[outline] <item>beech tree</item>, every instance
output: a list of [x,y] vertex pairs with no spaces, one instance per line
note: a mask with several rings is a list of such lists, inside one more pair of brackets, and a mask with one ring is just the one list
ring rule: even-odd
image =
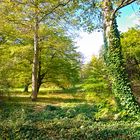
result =
[[[46,25],[41,25],[40,27],[39,34],[40,38],[39,49],[39,60],[37,84],[37,92],[39,92],[40,86],[44,83],[51,83],[56,85],[62,88],[66,88],[74,86],[77,81],[78,81],[79,77],[79,72],[81,61],[81,57],[80,53],[77,52],[73,42],[70,36],[68,36],[64,30],[60,28],[56,28],[49,27]],[[7,44],[7,46],[5,46],[3,51],[0,57],[3,61],[3,57],[7,57],[9,58],[8,60],[5,58],[5,64],[7,63],[13,64],[10,73],[12,73],[8,76],[13,80],[9,82],[14,86],[12,87],[23,87],[24,84],[24,91],[28,92],[28,87],[31,83],[31,67],[33,54],[32,47],[32,38],[27,37],[27,38],[22,35],[21,32],[19,35],[13,28],[14,33],[16,34],[16,38],[12,38],[4,42],[3,40],[3,46]],[[7,74],[8,68],[4,70]],[[4,30],[3,33],[1,32],[4,36]],[[10,44],[8,43],[6,42],[10,42]],[[5,37],[8,38],[8,36]]]
[[0,2],[2,8],[1,15],[4,15],[6,20],[6,22],[10,22],[14,24],[16,27],[16,29],[21,31],[21,35],[23,32],[28,35],[30,34],[32,38],[33,52],[33,56],[32,75],[32,96],[31,96],[33,101],[36,100],[37,96],[37,87],[39,63],[39,47],[40,39],[39,35],[40,25],[46,23],[44,24],[48,24],[48,26],[52,26],[56,25],[56,23],[60,17],[61,14],[61,18],[62,17],[65,13],[62,7],[64,7],[71,1],[69,0],[59,1],[51,0],[53,1],[37,0],[30,1],[24,0],[16,0],[12,1],[7,0]]
[[44,83],[48,82],[53,83],[60,87],[65,88],[68,86],[70,86],[75,85],[75,84],[79,77],[79,72],[81,61],[81,57],[80,53],[77,52],[73,42],[70,36],[68,36],[64,30],[59,28],[58,29],[54,28],[47,27],[42,27],[42,29],[40,32],[40,38],[44,39],[41,42],[40,40],[39,57],[39,61],[38,78],[38,82],[37,91],[39,91],[40,86]]

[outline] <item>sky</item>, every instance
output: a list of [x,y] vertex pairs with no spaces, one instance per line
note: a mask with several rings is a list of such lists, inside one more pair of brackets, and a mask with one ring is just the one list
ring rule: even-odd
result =
[[[98,56],[99,54],[100,49],[101,51],[101,47],[103,44],[103,36],[102,32],[95,31],[90,34],[85,32],[80,31],[80,37],[76,39],[76,46],[79,46],[78,51],[79,51],[83,54],[85,59],[85,63],[90,61],[91,57],[94,55]],[[138,16],[138,12],[139,8],[136,4],[132,4],[124,8],[119,12],[121,12],[121,16],[117,17],[118,28],[120,32],[126,32],[129,28],[134,27],[137,25],[140,25],[140,18]]]

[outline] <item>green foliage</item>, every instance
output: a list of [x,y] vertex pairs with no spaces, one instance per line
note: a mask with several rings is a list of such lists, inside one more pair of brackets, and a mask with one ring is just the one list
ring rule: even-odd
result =
[[131,82],[131,87],[132,85],[133,92],[136,97],[139,97],[140,85],[139,87],[140,83],[140,66],[139,68],[140,64],[140,42],[139,38],[140,34],[140,29],[138,28],[132,28],[130,29],[126,32],[121,34],[122,51],[124,55],[124,57],[126,61],[126,69],[128,73],[129,78]]
[[82,87],[84,91],[90,92],[97,93],[97,96],[102,96],[102,98],[105,94],[109,94],[110,93],[111,83],[109,81],[109,77],[107,75],[107,69],[104,64],[101,58],[92,57],[92,58],[91,62],[87,64],[83,67],[82,74],[83,81],[81,82],[83,82]]
[[[81,139],[85,140],[90,139],[99,139],[103,140],[108,139],[114,140],[115,139],[139,139],[140,135],[140,120],[133,121],[129,119],[127,121],[123,120],[119,121],[110,121],[102,120],[95,121],[97,116],[99,116],[98,111],[103,107],[93,105],[83,104],[75,105],[70,107],[66,106],[64,107],[50,106],[46,106],[39,111],[35,110],[35,106],[28,105],[12,104],[3,104],[0,109],[1,113],[0,118],[0,139],[11,139],[9,140],[18,139],[16,140],[24,139],[30,139],[43,140],[47,139],[50,140],[54,139],[61,140],[68,139],[66,140],[77,139]],[[105,108],[103,112],[107,112]]]
[[[46,46],[43,46],[43,50],[42,48],[40,63],[41,61],[41,75],[45,74],[44,75],[44,79],[41,81],[43,82],[45,81],[54,83],[55,84],[58,86],[66,88],[72,86],[76,84],[79,79],[79,73],[81,57],[79,53],[77,52],[75,47],[73,45],[71,39],[63,35],[59,34],[59,32],[58,31],[59,37],[55,35],[54,35],[50,38],[49,39],[50,42],[46,43]],[[55,42],[57,41],[58,43]]]
[[139,71],[140,55],[140,42],[139,38],[140,34],[140,29],[136,28],[131,28],[133,29],[130,29],[126,32],[121,34],[122,52],[123,50],[124,57],[126,61],[126,65],[130,80],[132,81],[135,80],[139,80],[139,76],[140,72]]
[[[53,83],[61,87],[67,88],[75,85],[79,79],[79,72],[81,60],[81,55],[77,52],[72,40],[71,37],[66,35],[65,31],[61,28],[56,28],[58,29],[51,27],[51,28],[45,25],[40,26],[39,34],[40,38],[43,38],[40,42],[39,65],[40,63],[38,77],[40,78],[38,82],[42,82],[39,84],[46,83]],[[33,53],[32,48],[32,38],[28,37],[32,34],[30,33],[25,36],[24,37],[24,33],[20,33],[17,31],[13,30],[17,36],[15,39],[12,35],[12,38],[8,39],[2,44],[1,45],[1,53],[0,51],[1,57],[0,63],[1,67],[1,73],[0,77],[4,77],[0,79],[3,83],[7,78],[11,86],[16,87],[24,87],[22,86],[31,84],[31,70]],[[20,41],[15,43],[16,39],[20,39]],[[6,35],[7,39],[10,36]],[[1,33],[4,34],[5,30]],[[9,42],[8,44],[6,43]]]
[[121,34],[121,40],[123,52],[126,58],[127,56],[125,55],[132,55],[130,56],[134,55],[138,58],[139,58],[140,50],[139,48],[140,44],[139,36],[140,34],[140,29],[138,28],[132,28],[130,29],[126,32]]
[[[2,44],[6,43],[8,47],[13,47],[10,51],[12,54],[12,62],[14,63],[14,67],[12,73],[9,77],[15,81],[11,84],[18,86],[26,86],[31,84],[31,75],[38,78],[34,82],[37,86],[33,87],[39,91],[41,84],[49,82],[54,83],[59,86],[63,88],[63,87],[67,87],[74,86],[79,79],[79,75],[78,71],[80,67],[80,54],[76,50],[72,41],[72,40],[65,29],[64,25],[64,15],[66,15],[66,11],[70,12],[73,8],[67,9],[67,5],[71,2],[67,1],[43,1],[45,0],[28,2],[24,0],[22,2],[18,1],[10,1],[1,2],[0,9],[1,7],[0,15],[3,17],[0,23],[2,28],[0,28],[0,34],[2,39],[0,43]],[[37,54],[36,59],[37,63],[33,63],[33,59],[34,55],[32,54]],[[35,66],[36,71],[35,73],[31,72],[31,66]],[[35,23],[37,23],[39,28],[34,31]],[[38,48],[33,50],[33,46],[35,46],[35,39]],[[35,50],[39,51],[39,53],[34,53]],[[34,37],[35,33],[37,37],[36,40]],[[8,55],[7,50],[4,54]],[[35,20],[37,16],[38,20]]]
[[139,111],[139,107],[136,102],[134,96],[133,96],[130,84],[128,77],[126,73],[124,62],[124,60],[122,56],[120,40],[119,33],[117,29],[116,23],[115,22],[112,26],[110,31],[109,34],[110,35],[109,38],[111,38],[110,43],[110,44],[107,49],[109,50],[107,51],[106,49],[105,59],[111,75],[112,77],[112,85],[113,91],[122,107],[126,110],[126,112],[133,115],[138,113]]

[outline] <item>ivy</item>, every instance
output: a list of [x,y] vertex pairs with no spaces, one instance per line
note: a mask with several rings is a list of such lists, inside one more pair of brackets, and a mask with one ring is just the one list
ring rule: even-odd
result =
[[138,106],[132,93],[130,82],[128,78],[128,76],[125,69],[125,65],[122,53],[121,52],[121,48],[120,37],[119,30],[118,32],[116,21],[112,24],[112,25],[110,29],[109,36],[109,43],[108,41],[109,46],[107,46],[105,57],[105,60],[107,65],[109,69],[110,75],[111,75],[113,80],[112,85],[112,89],[117,99],[119,99],[118,102],[118,104],[122,105],[120,106],[125,109],[127,113],[132,114],[137,114],[139,111],[139,106]]

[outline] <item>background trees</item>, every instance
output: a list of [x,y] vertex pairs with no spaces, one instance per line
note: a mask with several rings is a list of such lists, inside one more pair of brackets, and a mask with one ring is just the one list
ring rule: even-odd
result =
[[[0,2],[0,14],[1,18],[0,23],[0,92],[11,87],[25,87],[25,91],[28,91],[28,86],[32,84],[32,100],[36,100],[39,90],[42,85],[46,87],[52,84],[63,89],[58,92],[52,88],[53,93],[48,92],[46,88],[44,94],[39,96],[38,100],[34,103],[30,101],[29,94],[18,92],[15,89],[10,92],[12,95],[9,100],[5,95],[2,101],[0,95],[0,139],[70,139],[140,139],[139,126],[140,119],[138,106],[135,101],[132,93],[130,81],[134,87],[139,81],[139,29],[132,29],[122,35],[121,41],[119,32],[117,29],[116,18],[118,14],[118,10],[135,1],[136,0],[77,0],[58,1],[54,0],[4,0]],[[74,24],[78,27],[82,27],[87,31],[91,31],[94,29],[99,29],[104,31],[104,58],[106,65],[103,60],[103,56],[99,57],[93,57],[91,61],[83,66],[81,62],[81,54],[77,51],[73,41],[74,37],[70,35],[69,31],[73,31],[69,26]],[[65,88],[75,87],[74,86],[82,88],[76,88],[75,92],[70,91],[66,93]],[[114,98],[114,94],[121,105],[119,109]],[[113,93],[111,91],[112,87]]]
[[137,98],[138,96],[139,98],[139,93],[140,87],[139,89],[140,75],[140,47],[139,49],[140,44],[139,35],[140,37],[140,32],[139,28],[132,28],[130,29],[126,32],[121,34],[121,37],[122,49],[126,63],[126,69],[128,73],[129,78],[131,82],[131,84],[133,91]]
[[85,91],[94,92],[98,94],[100,97],[100,95],[102,96],[106,94],[106,93],[108,94],[110,93],[111,85],[111,81],[110,81],[108,76],[107,73],[108,72],[106,67],[104,63],[102,58],[98,58],[95,56],[93,56],[90,62],[83,67],[83,72],[82,76],[83,80],[83,88]]

